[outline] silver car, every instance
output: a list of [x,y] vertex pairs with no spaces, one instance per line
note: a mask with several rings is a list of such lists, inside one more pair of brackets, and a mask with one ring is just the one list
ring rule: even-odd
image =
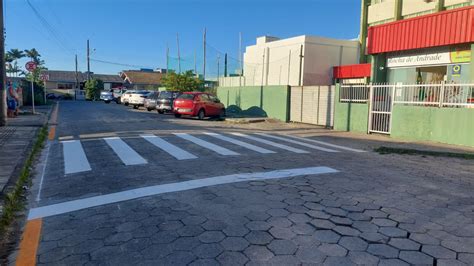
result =
[[101,100],[108,104],[109,103],[114,100],[114,99],[113,95],[111,91],[110,91],[105,90],[100,92],[100,100]]
[[153,92],[151,92],[147,97],[144,102],[144,107],[149,111],[155,110],[157,105],[157,101],[159,94],[159,92],[155,91]]

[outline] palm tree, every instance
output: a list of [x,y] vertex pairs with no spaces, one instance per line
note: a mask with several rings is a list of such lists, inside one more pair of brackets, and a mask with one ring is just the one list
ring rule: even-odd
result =
[[14,67],[10,67],[10,72],[13,73],[17,74],[19,71],[18,65],[17,61],[25,56],[24,52],[18,49],[12,49],[6,53],[6,59],[8,59],[12,61],[10,62],[14,62]]
[[39,59],[41,58],[41,56],[38,51],[34,48],[33,48],[29,50],[24,50],[26,57],[29,57],[34,62],[38,65],[40,65],[44,63],[43,60]]

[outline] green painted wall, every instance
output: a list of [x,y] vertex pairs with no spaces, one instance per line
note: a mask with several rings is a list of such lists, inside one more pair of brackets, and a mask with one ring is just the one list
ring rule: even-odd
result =
[[261,116],[278,119],[287,122],[289,121],[289,97],[290,99],[289,91],[289,87],[285,86],[249,86],[247,87],[219,87],[217,90],[217,96],[230,112],[233,111],[239,111],[244,116]]
[[391,136],[395,138],[400,138],[410,140],[416,140],[431,141],[459,145],[470,146],[474,147],[474,109],[470,108],[444,108],[420,106],[412,106],[394,105],[392,117],[392,125]]
[[367,133],[368,127],[368,114],[369,110],[368,108],[368,104],[362,103],[344,103],[340,102],[339,97],[339,85],[336,85],[335,105],[334,124],[334,129],[338,131],[351,131],[356,132]]

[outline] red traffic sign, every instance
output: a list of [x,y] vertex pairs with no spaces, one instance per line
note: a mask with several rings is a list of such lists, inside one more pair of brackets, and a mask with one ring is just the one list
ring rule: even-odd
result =
[[37,67],[36,63],[32,61],[30,61],[25,64],[25,68],[30,72],[34,71]]
[[44,81],[48,81],[49,79],[49,75],[47,74],[41,74],[39,78],[40,78],[40,80]]

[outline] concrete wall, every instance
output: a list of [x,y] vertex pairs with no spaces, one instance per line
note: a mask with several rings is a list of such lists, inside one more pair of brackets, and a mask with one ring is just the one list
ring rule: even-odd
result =
[[370,25],[377,22],[389,20],[393,20],[395,15],[395,0],[388,0],[383,2],[375,4],[370,5],[368,9],[368,17],[367,21]]
[[267,117],[281,120],[285,122],[289,121],[289,86],[248,86],[246,87],[217,87],[217,96],[226,107],[229,114],[234,115]]
[[293,38],[278,40],[274,38],[262,37],[257,39],[257,44],[247,47],[244,56],[244,74],[247,86],[254,86],[283,85],[298,86],[300,83],[300,57],[301,49],[303,49],[303,63],[301,69],[301,81],[303,86],[318,85],[332,85],[332,67],[344,64],[354,64],[358,63],[359,44],[358,41],[339,40],[308,36],[299,36]]
[[363,133],[367,133],[368,129],[368,123],[369,105],[366,103],[348,103],[340,102],[340,89],[339,85],[336,85],[335,100],[334,126],[334,130],[341,131],[349,131]]
[[402,16],[407,16],[412,15],[417,13],[433,11],[437,8],[436,7],[437,1],[428,2],[424,0],[410,0],[408,1],[403,1],[402,10]]
[[418,106],[414,106],[394,105],[392,121],[392,137],[410,140],[417,140],[438,142],[450,144],[469,146],[474,147],[474,108],[445,108]]

